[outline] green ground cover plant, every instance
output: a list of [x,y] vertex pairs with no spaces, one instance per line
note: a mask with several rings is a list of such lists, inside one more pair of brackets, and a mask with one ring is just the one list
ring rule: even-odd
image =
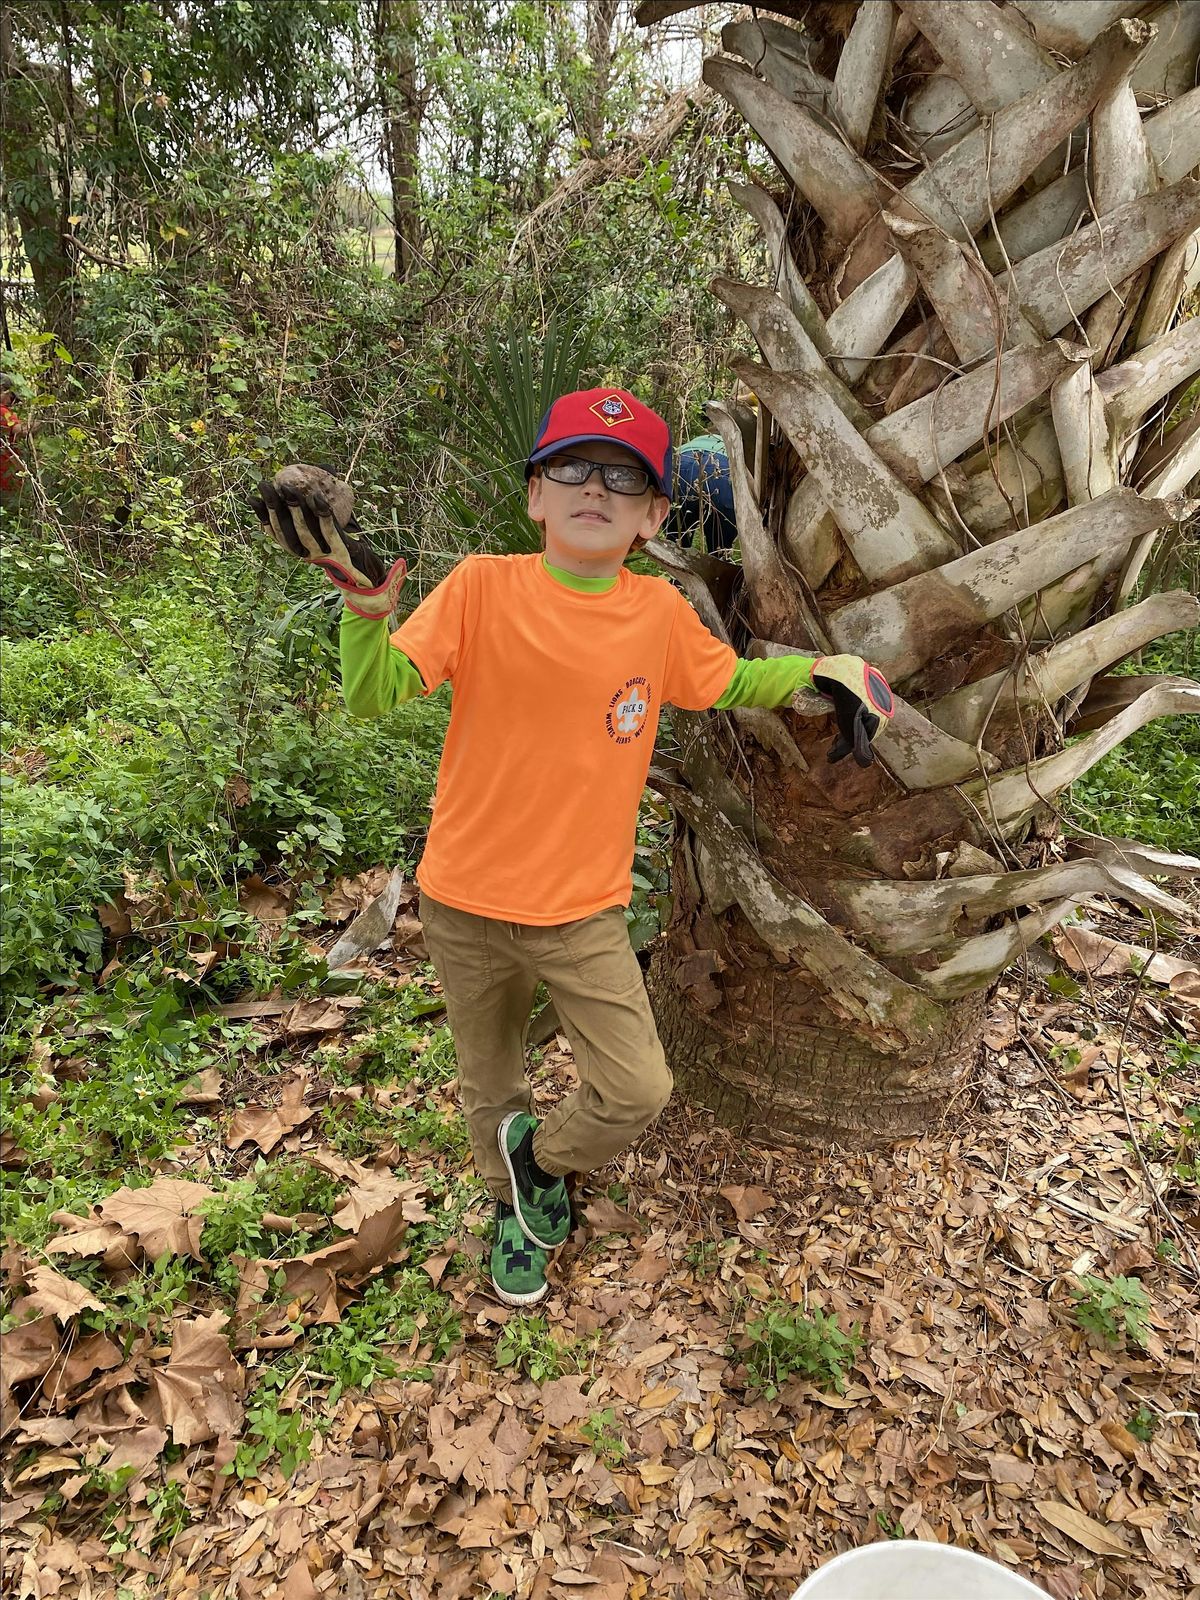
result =
[[[263,860],[280,863],[307,880],[379,860],[408,863],[425,824],[446,713],[445,698],[404,706],[378,723],[357,722],[341,710],[332,680],[314,688],[310,662],[290,661],[274,638],[243,627],[241,638],[195,607],[170,569],[156,585],[133,585],[116,601],[114,632],[73,630],[0,642],[0,664],[6,683],[3,736],[11,754],[3,777],[4,829],[2,908],[7,931],[0,967],[7,1006],[30,1011],[42,985],[67,986],[102,966],[103,932],[97,911],[120,891],[125,873],[152,872],[193,884],[208,905],[214,939],[236,931],[236,879]],[[330,674],[336,646],[331,623],[313,639]]]
[[811,1380],[817,1387],[844,1392],[847,1375],[864,1343],[858,1325],[845,1332],[834,1317],[817,1308],[808,1313],[783,1301],[766,1306],[761,1315],[745,1322],[747,1344],[743,1358],[751,1385],[772,1400],[789,1377],[797,1374]]
[[[116,1189],[148,1185],[190,1148],[219,1150],[220,1128],[184,1092],[215,1068],[232,1105],[231,1080],[262,1048],[249,1025],[210,1012],[197,986],[153,981],[145,958],[110,988],[65,995],[41,1013],[36,1054],[9,1079],[10,1139],[26,1158],[3,1169],[5,1237],[43,1255],[46,1242],[62,1232],[64,1214],[81,1217]],[[358,1122],[356,1149],[366,1160],[399,1144],[425,1160],[415,1165],[429,1199],[430,1219],[411,1228],[399,1266],[370,1275],[348,1298],[338,1325],[298,1328],[295,1349],[277,1354],[246,1401],[246,1426],[232,1470],[246,1480],[277,1468],[288,1475],[306,1459],[321,1420],[346,1390],[427,1377],[461,1339],[458,1312],[421,1263],[443,1252],[438,1278],[474,1272],[476,1260],[453,1242],[486,1229],[482,1184],[460,1174],[466,1135],[459,1115],[436,1115],[426,1096],[444,1088],[454,1068],[448,1031],[426,1020],[443,1003],[416,982],[379,992],[363,1010],[362,1059],[370,1055],[398,1098],[377,1119]],[[278,1308],[285,1280],[273,1268],[344,1236],[334,1216],[347,1185],[307,1153],[224,1157],[202,1174],[213,1194],[196,1208],[202,1224],[198,1257],[173,1254],[114,1270],[96,1259],[54,1258],[56,1270],[99,1303],[79,1313],[79,1331],[107,1335],[129,1359],[141,1341],[169,1345],[179,1318],[237,1313],[246,1262],[263,1262],[269,1274],[264,1303]],[[158,1487],[156,1526],[178,1527],[178,1499],[165,1479]],[[113,1485],[107,1495],[119,1507],[123,1486]],[[286,947],[274,970],[277,985],[287,960]],[[353,1037],[343,1044],[344,1055],[356,1055]]]
[[562,1340],[553,1333],[546,1316],[530,1313],[516,1313],[507,1320],[497,1337],[495,1359],[498,1368],[511,1368],[539,1385],[567,1374],[585,1371],[596,1344],[596,1338]]
[[1147,1159],[1165,1164],[1173,1176],[1177,1186],[1185,1189],[1195,1185],[1200,1178],[1200,1105],[1185,1105],[1181,1110],[1177,1124],[1173,1127],[1156,1122],[1143,1125],[1140,1136],[1141,1148]]
[[[1070,815],[1089,830],[1102,835],[1133,838],[1177,853],[1195,851],[1196,819],[1200,812],[1200,718],[1182,716],[1161,719],[1136,732],[1074,785],[1070,799]],[[1127,672],[1155,672],[1196,676],[1196,640],[1188,633],[1166,636],[1121,669]]]
[[6,1232],[27,1246],[37,1249],[52,1229],[55,1210],[85,1208],[119,1186],[148,1182],[156,1164],[183,1143],[189,1118],[184,1101],[199,1072],[225,1066],[246,1042],[247,1029],[196,1009],[179,982],[164,980],[149,963],[141,970],[115,980],[111,990],[64,999],[43,1012],[34,1035],[11,1029],[9,1041],[13,1062],[6,1085],[8,1135],[34,1158],[26,1165],[0,1173],[6,1205]]
[[[377,1379],[401,1376],[414,1379],[429,1377],[432,1363],[441,1362],[460,1341],[462,1326],[450,1300],[434,1288],[427,1274],[420,1267],[409,1267],[370,1281],[359,1300],[347,1307],[339,1324],[311,1332],[306,1347],[307,1370],[329,1378],[334,1382],[327,1401],[333,1405],[346,1388],[368,1388]],[[406,1367],[399,1355],[410,1343],[419,1334],[419,1343],[428,1359]]]
[[629,1447],[617,1427],[615,1411],[610,1407],[591,1414],[585,1423],[581,1424],[580,1431],[602,1462],[611,1469],[616,1469],[623,1465],[629,1453]]
[[1136,1278],[1120,1275],[1107,1279],[1092,1275],[1083,1275],[1074,1291],[1073,1316],[1077,1326],[1109,1346],[1119,1346],[1127,1342],[1145,1349],[1148,1337],[1151,1305],[1147,1291]]

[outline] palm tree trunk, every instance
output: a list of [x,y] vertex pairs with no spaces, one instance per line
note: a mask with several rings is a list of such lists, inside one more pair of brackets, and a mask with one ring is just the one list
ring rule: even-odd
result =
[[[752,333],[760,359],[731,358],[731,371],[759,400],[759,441],[747,454],[729,407],[709,406],[731,462],[740,562],[650,545],[714,631],[746,655],[853,652],[873,660],[897,690],[896,716],[877,741],[878,766],[827,765],[828,709],[803,694],[789,710],[672,718],[682,755],[657,760],[650,779],[677,811],[673,918],[651,958],[649,981],[667,1057],[682,1087],[729,1124],[774,1138],[875,1142],[924,1129],[958,1103],[978,1055],[988,997],[999,975],[1082,901],[1096,893],[1186,916],[1161,880],[1200,872],[1200,861],[1092,838],[1061,842],[1059,800],[1076,778],[1152,717],[1200,712],[1200,686],[1178,678],[1113,677],[1110,670],[1157,637],[1200,621],[1200,604],[1186,591],[1137,598],[1137,580],[1196,510],[1179,492],[1196,473],[1196,434],[1178,423],[1156,445],[1145,429],[1200,372],[1200,336],[1185,307],[1200,242],[1200,92],[1194,90],[1200,7],[943,0],[780,1],[728,26],[703,76],[751,125],[777,169],[730,191],[761,228],[765,258],[754,283],[717,279],[712,289]],[[645,0],[642,24],[688,8],[671,0]]]
[[679,1090],[690,1101],[711,1110],[721,1125],[771,1143],[878,1145],[926,1131],[944,1117],[967,1082],[980,1053],[987,997],[975,994],[946,1008],[944,1025],[935,1038],[906,1052],[877,1048],[850,1030],[815,986],[792,968],[748,966],[745,952],[755,944],[732,945],[714,952],[738,978],[717,994],[696,988],[697,954],[705,961],[711,952],[697,952],[690,931],[677,922],[655,946],[647,978],[658,1029]]

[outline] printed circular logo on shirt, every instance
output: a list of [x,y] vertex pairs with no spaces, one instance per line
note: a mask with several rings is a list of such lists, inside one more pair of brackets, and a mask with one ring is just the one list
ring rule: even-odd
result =
[[608,734],[618,745],[630,744],[640,737],[648,724],[651,692],[647,679],[639,676],[630,678],[610,699],[605,721]]

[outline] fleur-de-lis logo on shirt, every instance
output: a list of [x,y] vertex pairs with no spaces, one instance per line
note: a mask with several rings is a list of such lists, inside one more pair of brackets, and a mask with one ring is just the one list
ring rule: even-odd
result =
[[611,696],[606,715],[606,730],[617,744],[627,744],[640,737],[648,725],[651,700],[651,691],[647,680],[641,677],[635,677],[630,679]]
[[643,724],[648,707],[646,700],[636,692],[619,704],[617,714],[617,725],[622,733],[633,733]]

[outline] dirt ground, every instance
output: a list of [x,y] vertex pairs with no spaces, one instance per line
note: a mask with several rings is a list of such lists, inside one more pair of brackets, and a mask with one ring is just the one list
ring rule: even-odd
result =
[[[1089,980],[1065,999],[1032,973],[1005,984],[992,1005],[985,1069],[938,1129],[884,1153],[807,1154],[748,1145],[676,1102],[636,1147],[577,1194],[578,1227],[553,1264],[553,1291],[529,1337],[545,1357],[539,1381],[496,1361],[496,1340],[508,1317],[483,1280],[482,1200],[425,1270],[460,1312],[463,1340],[420,1381],[389,1380],[342,1394],[291,1481],[273,1465],[242,1483],[221,1472],[230,1448],[219,1436],[186,1447],[174,1467],[193,1520],[165,1550],[140,1539],[136,1473],[116,1555],[112,1526],[68,1504],[44,1515],[44,1491],[97,1440],[137,1442],[155,1422],[143,1383],[167,1351],[150,1347],[96,1384],[86,1403],[36,1391],[8,1436],[5,1592],[34,1599],[162,1598],[439,1600],[507,1595],[543,1600],[782,1599],[823,1560],[866,1541],[911,1537],[963,1545],[1024,1574],[1060,1600],[1200,1595],[1200,1396],[1197,1392],[1199,1214],[1186,1113],[1200,1098],[1196,1066],[1162,1040],[1196,1038],[1194,1015],[1162,988],[1126,977]],[[841,1393],[793,1377],[767,1389],[753,1383],[755,1319],[780,1307],[834,1315],[843,1331],[860,1326],[862,1346]],[[1087,1275],[1140,1281],[1150,1305],[1144,1343],[1087,1332],[1075,1320],[1078,1280]],[[200,1390],[236,1388],[272,1351],[236,1345],[232,1365],[197,1369]],[[572,1078],[563,1039],[551,1041],[539,1069],[538,1095],[552,1099]],[[282,1148],[308,1149],[314,1136],[301,1127]]]

